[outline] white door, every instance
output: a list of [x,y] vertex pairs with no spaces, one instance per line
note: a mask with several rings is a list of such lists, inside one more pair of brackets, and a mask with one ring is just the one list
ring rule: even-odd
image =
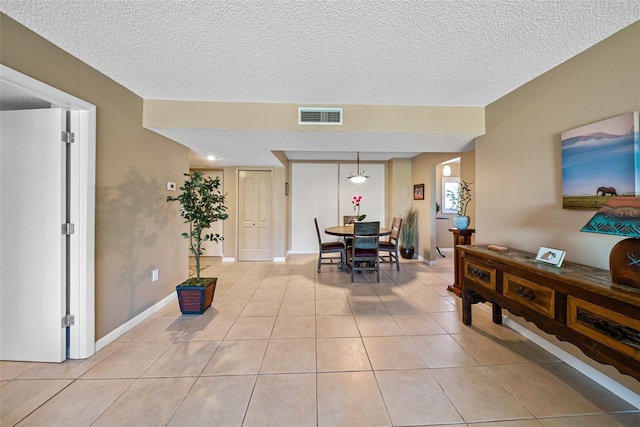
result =
[[239,216],[238,261],[272,261],[272,176],[270,171],[239,171]]
[[66,330],[61,325],[61,321],[66,312],[66,260],[65,237],[62,233],[62,225],[65,221],[65,146],[60,135],[65,126],[65,112],[60,109],[9,111],[0,113],[1,136],[0,143],[0,359],[57,362],[64,361],[66,354]]
[[[217,243],[214,241],[206,241],[201,243],[201,247],[204,251],[202,256],[215,256],[219,257],[223,256],[223,248],[224,240]],[[217,221],[208,229],[204,230],[203,234],[207,234],[210,233],[223,235],[223,221]],[[212,179],[219,178],[220,182],[220,191],[224,194],[223,188],[224,188],[223,176],[222,173],[217,173],[207,172],[209,173],[204,173],[205,177],[211,177]]]

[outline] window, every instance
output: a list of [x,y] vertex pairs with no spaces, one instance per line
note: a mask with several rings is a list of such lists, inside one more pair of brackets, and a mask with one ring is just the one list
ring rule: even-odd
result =
[[458,177],[442,177],[442,214],[457,214],[457,211],[452,209],[452,204],[451,200],[448,196],[449,192],[457,192],[459,188],[460,178]]

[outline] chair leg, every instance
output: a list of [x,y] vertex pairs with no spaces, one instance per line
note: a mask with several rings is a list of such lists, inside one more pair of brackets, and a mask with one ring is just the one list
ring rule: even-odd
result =
[[399,271],[399,260],[397,248],[396,247],[395,256],[395,260],[397,271]]

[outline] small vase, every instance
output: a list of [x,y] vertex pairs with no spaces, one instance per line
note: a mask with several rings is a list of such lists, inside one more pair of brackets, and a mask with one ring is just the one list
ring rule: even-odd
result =
[[458,230],[465,230],[469,227],[470,221],[470,217],[468,216],[458,216],[454,217],[454,223],[455,225]]
[[407,259],[412,259],[414,255],[415,251],[415,247],[409,247],[409,248],[402,246],[400,246],[400,250],[399,252],[402,258]]

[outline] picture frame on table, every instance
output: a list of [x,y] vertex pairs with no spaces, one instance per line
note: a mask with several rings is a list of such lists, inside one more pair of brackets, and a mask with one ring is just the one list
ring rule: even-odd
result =
[[560,267],[561,266],[566,254],[566,251],[558,249],[549,248],[544,246],[540,248],[536,257],[536,261],[552,265],[556,267]]

